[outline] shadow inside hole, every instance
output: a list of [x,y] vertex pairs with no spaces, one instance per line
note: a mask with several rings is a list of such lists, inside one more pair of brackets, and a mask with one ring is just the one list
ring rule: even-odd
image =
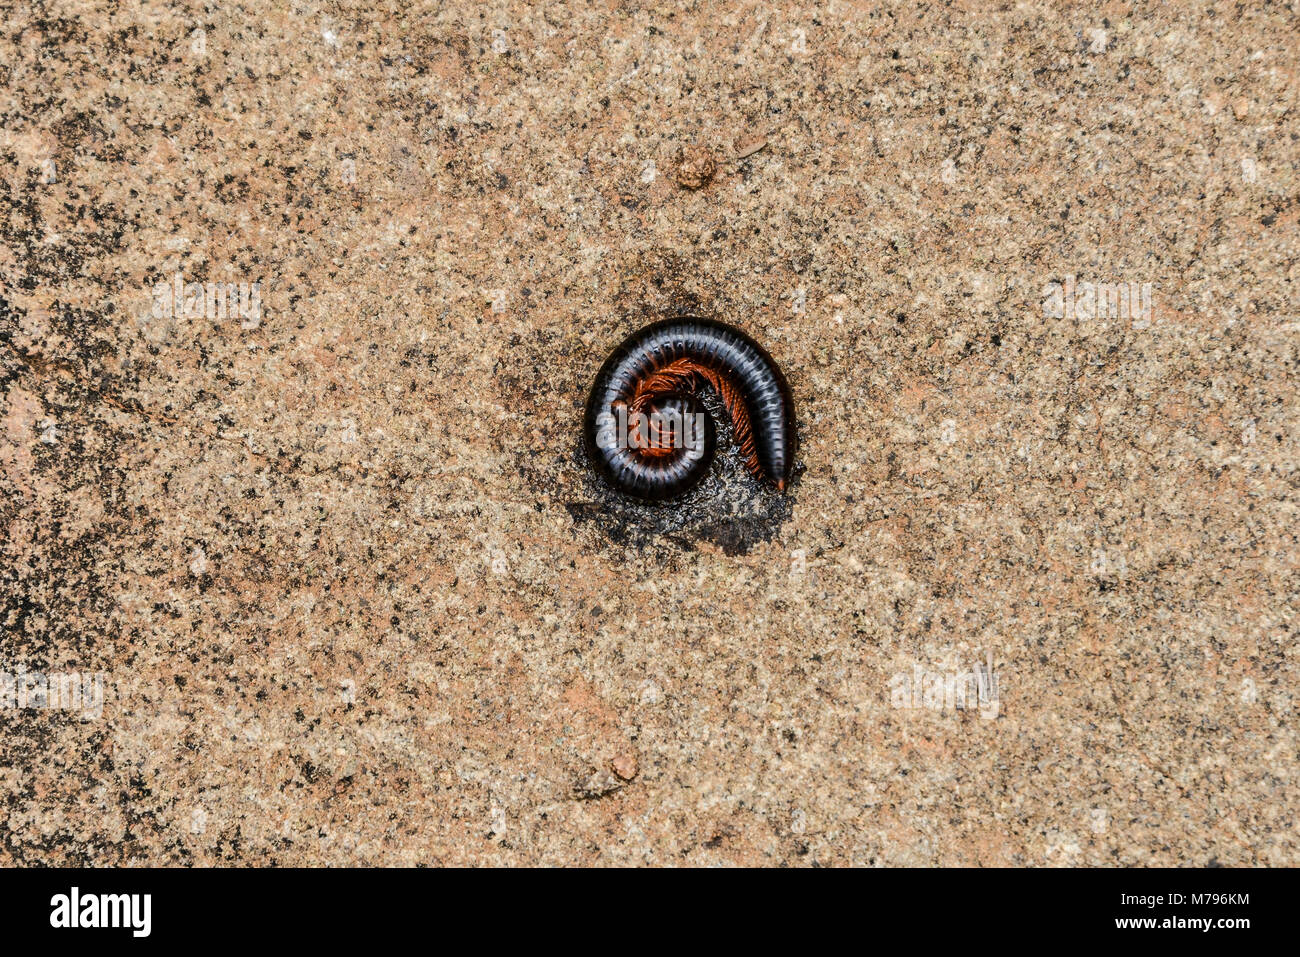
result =
[[594,527],[613,543],[637,549],[667,546],[691,551],[702,540],[718,546],[728,555],[745,555],[757,544],[771,540],[791,516],[793,507],[791,491],[803,469],[796,464],[794,480],[783,495],[770,482],[753,477],[745,467],[735,443],[731,424],[719,398],[709,389],[701,394],[702,402],[718,428],[717,452],[702,480],[684,495],[659,503],[649,503],[616,490],[600,475],[590,460],[579,433],[572,458],[582,474],[585,501],[566,501],[564,505],[576,524]]

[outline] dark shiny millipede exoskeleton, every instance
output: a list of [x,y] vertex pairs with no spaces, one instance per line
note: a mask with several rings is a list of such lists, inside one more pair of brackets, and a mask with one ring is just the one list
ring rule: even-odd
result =
[[618,490],[644,499],[663,500],[688,491],[707,471],[715,448],[716,426],[698,399],[698,391],[706,385],[716,392],[731,419],[734,437],[751,474],[769,480],[783,493],[791,477],[796,449],[795,409],[786,379],[769,354],[743,331],[719,321],[696,318],[674,318],[653,323],[625,339],[602,365],[588,398],[583,434],[592,461]]

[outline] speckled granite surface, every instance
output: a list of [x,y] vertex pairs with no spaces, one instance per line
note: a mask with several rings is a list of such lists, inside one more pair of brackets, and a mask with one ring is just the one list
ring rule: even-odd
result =
[[[1297,55],[1295,10],[1267,5],[819,4],[37,4],[4,2],[0,47],[0,672],[104,674],[102,714],[0,706],[0,863],[375,864],[1296,864]],[[650,316],[701,312],[743,325],[782,362],[799,402],[802,473],[785,501],[750,486],[728,453],[698,496],[658,513],[619,500],[591,477],[577,445],[584,392],[610,346]],[[960,708],[904,686],[993,661],[996,707]],[[239,306],[186,309],[167,292],[179,282],[246,284]],[[1101,316],[1114,283],[1137,293]]]

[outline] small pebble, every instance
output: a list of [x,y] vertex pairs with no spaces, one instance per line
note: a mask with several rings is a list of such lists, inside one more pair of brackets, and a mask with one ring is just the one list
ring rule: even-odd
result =
[[614,772],[622,779],[626,781],[632,780],[637,774],[639,769],[637,760],[634,755],[625,753],[617,756],[613,759],[612,764]]
[[706,185],[716,173],[717,163],[711,151],[706,147],[698,145],[690,145],[679,151],[675,164],[674,177],[679,186],[686,189],[696,190]]

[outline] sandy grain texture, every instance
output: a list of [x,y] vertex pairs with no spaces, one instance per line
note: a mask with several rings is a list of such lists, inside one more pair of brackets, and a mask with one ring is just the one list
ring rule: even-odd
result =
[[[122,4],[0,2],[0,670],[104,672],[103,715],[0,708],[0,863],[375,864],[1298,864],[1296,698],[1297,23],[1286,5],[958,4]],[[801,474],[785,501],[756,489],[728,453],[697,498],[649,513],[602,489],[578,449],[584,393],[609,348],[642,321],[691,312],[742,324],[782,362],[800,407]],[[993,656],[997,711],[897,706],[898,675],[957,673]],[[182,281],[259,283],[260,315],[160,315],[154,285]],[[1150,314],[1053,313],[1048,285],[1149,282]],[[677,157],[711,151],[717,170],[695,190],[678,185]]]

